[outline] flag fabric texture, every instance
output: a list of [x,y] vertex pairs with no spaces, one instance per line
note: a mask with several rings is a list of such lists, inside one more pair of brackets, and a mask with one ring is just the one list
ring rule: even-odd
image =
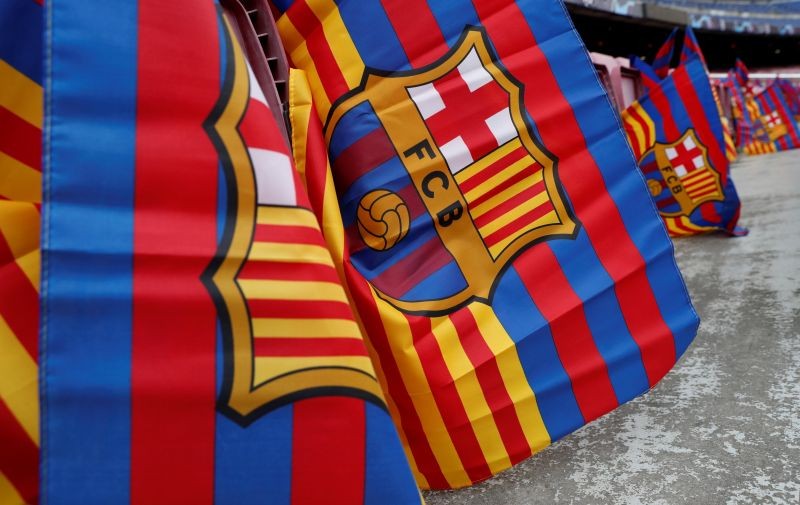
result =
[[785,86],[777,80],[757,93],[746,66],[742,61],[737,59],[735,67],[729,73],[728,86],[732,93],[736,125],[737,143],[749,155],[765,154],[799,147],[800,130],[792,112],[790,102],[787,101]]
[[41,153],[43,92],[42,51],[43,19],[41,2],[30,0],[11,0],[0,3],[0,504],[38,503],[39,458],[38,341],[40,261],[39,241],[42,175],[41,170]]
[[[283,137],[225,16],[213,2],[192,0],[123,2],[51,0],[46,3],[48,18],[43,241],[42,338],[42,495],[49,504],[132,503],[409,504],[421,499],[348,299]],[[4,444],[0,461],[8,455]]]
[[[676,48],[679,27],[672,28],[673,29],[657,52],[653,60],[652,66],[653,72],[661,79],[665,79],[668,75]],[[682,52],[680,58],[683,59],[686,53]]]
[[561,1],[454,1],[299,0],[275,2],[279,31],[292,63],[306,74],[330,157],[331,175],[303,168],[311,197],[343,273],[369,343],[386,396],[420,487],[440,489],[461,487],[490,477],[654,386],[692,341],[698,322],[673,259],[671,245],[648,194],[607,97],[595,75],[589,59]]
[[657,87],[622,112],[622,120],[634,153],[645,176],[651,194],[670,234],[675,237],[720,230],[736,235],[746,234],[746,230],[737,227],[741,205],[729,171],[729,162],[726,156],[722,125],[704,67],[698,58],[680,66]]
[[795,117],[795,121],[800,121],[800,89],[790,81],[779,77],[776,82],[780,88],[787,103],[789,110]]
[[[684,31],[684,35],[681,47],[681,52],[677,64],[683,65],[694,59],[699,59],[707,75],[718,113],[722,122],[722,127],[726,156],[730,162],[735,161],[738,155],[733,137],[733,132],[728,119],[723,112],[722,105],[716,89],[708,75],[708,69],[705,58],[691,26],[687,26]],[[645,90],[655,90],[660,88],[662,80],[669,74],[671,57],[666,59],[656,56],[652,65],[648,64],[636,56],[631,58],[631,66],[639,70]],[[675,28],[663,45],[660,54],[668,47],[673,48],[676,42],[677,27]]]
[[797,123],[785,98],[784,92],[778,82],[774,82],[754,97],[754,101],[757,106],[758,114],[758,121],[756,128],[764,133],[776,151],[781,151],[800,147],[800,130]]

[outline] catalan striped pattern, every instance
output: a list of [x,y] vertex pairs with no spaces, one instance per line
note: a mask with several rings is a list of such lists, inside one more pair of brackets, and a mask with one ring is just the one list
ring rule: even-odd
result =
[[41,37],[42,39],[42,4],[33,0],[11,0],[0,5],[0,252],[0,504],[38,503],[39,417],[38,382],[38,344],[40,257],[39,237],[42,175],[41,160],[43,109]]
[[637,159],[641,158],[643,154],[653,146],[655,142],[655,124],[639,102],[635,102],[621,112],[621,116],[622,122],[629,142]]
[[456,179],[468,203],[470,213],[492,255],[496,257],[511,242],[528,231],[546,225],[560,222],[544,184],[542,167],[528,153],[521,143],[519,138],[515,138],[456,174]]
[[[724,130],[715,99],[704,68],[699,59],[692,59],[681,65],[667,78],[652,86],[648,94],[622,112],[621,117],[629,141],[670,236],[675,237],[692,235],[717,230],[738,233],[739,202],[728,170],[729,162],[724,141]],[[696,207],[689,215],[685,215],[678,198],[667,182],[655,158],[654,149],[657,144],[673,146],[666,148],[666,156],[680,181],[680,191],[685,192]],[[685,137],[682,144],[673,145],[689,128],[693,129],[707,154],[706,160],[691,137]]]
[[[668,262],[650,263],[669,250],[669,242],[646,194],[621,189],[641,184],[621,134],[613,129],[613,113],[596,81],[590,62],[559,3],[524,0],[429,0],[273,0],[281,14],[277,24],[290,58],[306,75],[323,122],[338,99],[358,86],[367,68],[388,72],[421,70],[436,62],[458,43],[466,26],[482,27],[502,66],[524,86],[521,100],[532,130],[558,161],[560,182],[581,226],[574,239],[544,241],[521,253],[501,275],[490,303],[473,302],[449,314],[432,317],[401,312],[376,293],[377,279],[407,261],[425,274],[412,281],[430,295],[439,284],[458,281],[460,273],[430,225],[415,236],[414,219],[430,220],[394,149],[368,106],[354,106],[347,114],[357,118],[338,136],[334,128],[329,144],[332,176],[325,174],[325,162],[303,170],[315,212],[323,217],[325,234],[344,275],[375,356],[387,399],[419,485],[428,488],[456,488],[488,478],[648,389],[667,372],[692,339],[697,324],[675,268]],[[388,260],[368,263],[369,281],[352,264],[366,259],[352,230],[359,194],[379,188],[402,194],[412,219],[409,245]],[[497,150],[498,174],[485,186],[472,181],[475,201],[494,190],[495,180],[513,187],[511,172],[534,177],[539,167],[501,150],[511,137],[476,157],[465,140],[472,161]],[[469,161],[465,155],[447,160],[461,187],[470,185]],[[461,100],[465,114],[481,105]],[[335,181],[340,203],[336,208],[331,181]],[[455,137],[434,138],[440,148]],[[402,286],[406,279],[396,275],[392,284]]]
[[358,326],[352,318],[347,299],[313,213],[305,208],[258,206],[257,222],[250,254],[237,279],[247,301],[251,317],[254,340],[256,386],[289,370],[296,370],[298,360],[303,360],[306,366],[322,365],[355,367],[371,374],[371,368]]

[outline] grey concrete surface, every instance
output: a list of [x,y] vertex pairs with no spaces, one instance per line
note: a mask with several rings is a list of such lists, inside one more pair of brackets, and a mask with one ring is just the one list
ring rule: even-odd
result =
[[694,343],[673,370],[653,390],[556,443],[516,467],[478,485],[463,490],[424,493],[428,505],[471,504],[727,504],[800,504],[800,150],[742,159],[734,165],[732,173],[743,202],[742,224],[750,228],[750,236],[733,239],[715,235],[676,240],[676,255],[702,323]]

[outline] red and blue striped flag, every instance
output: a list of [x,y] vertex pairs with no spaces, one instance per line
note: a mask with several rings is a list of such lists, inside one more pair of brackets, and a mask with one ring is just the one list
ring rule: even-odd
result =
[[42,494],[47,503],[211,504],[420,503],[420,496],[349,300],[271,110],[223,12],[210,0],[114,2],[48,0],[46,113],[43,241],[42,342]]
[[330,212],[334,187],[341,219],[328,219],[325,236],[334,241],[358,313],[374,352],[390,405],[420,486],[439,489],[466,486],[499,472],[654,386],[692,342],[698,322],[670,252],[672,248],[592,65],[561,1],[286,0],[273,2],[281,15],[277,25],[292,63],[306,73],[327,144],[332,175],[307,178],[318,207]]
[[737,227],[741,205],[729,171],[729,162],[726,156],[723,127],[702,60],[694,59],[678,66],[672,74],[622,113],[622,118],[629,140],[659,212],[672,236],[682,236],[721,230],[736,235],[746,234],[746,230]]
[[[665,41],[659,49],[653,59],[652,68],[656,75],[661,79],[666,78],[669,73],[676,47],[679,27],[675,27],[670,33]],[[683,53],[680,57],[683,58]]]
[[39,490],[39,459],[40,429],[38,391],[38,341],[40,260],[39,242],[42,174],[41,169],[43,82],[42,50],[43,12],[41,2],[33,0],[8,0],[0,4],[0,504],[38,504]]

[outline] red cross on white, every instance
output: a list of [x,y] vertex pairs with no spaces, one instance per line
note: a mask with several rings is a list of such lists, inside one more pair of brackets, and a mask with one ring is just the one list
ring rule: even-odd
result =
[[773,111],[766,115],[765,118],[768,127],[773,128],[782,124],[782,120],[778,111]]
[[518,136],[509,108],[509,95],[492,77],[482,63],[475,49],[472,49],[457,67],[433,82],[408,88],[408,92],[426,123],[449,167],[450,171],[454,174],[509,141]]
[[704,167],[705,163],[702,151],[695,143],[692,137],[688,136],[680,143],[673,147],[666,148],[665,151],[671,165],[678,176],[682,178],[694,171]]

